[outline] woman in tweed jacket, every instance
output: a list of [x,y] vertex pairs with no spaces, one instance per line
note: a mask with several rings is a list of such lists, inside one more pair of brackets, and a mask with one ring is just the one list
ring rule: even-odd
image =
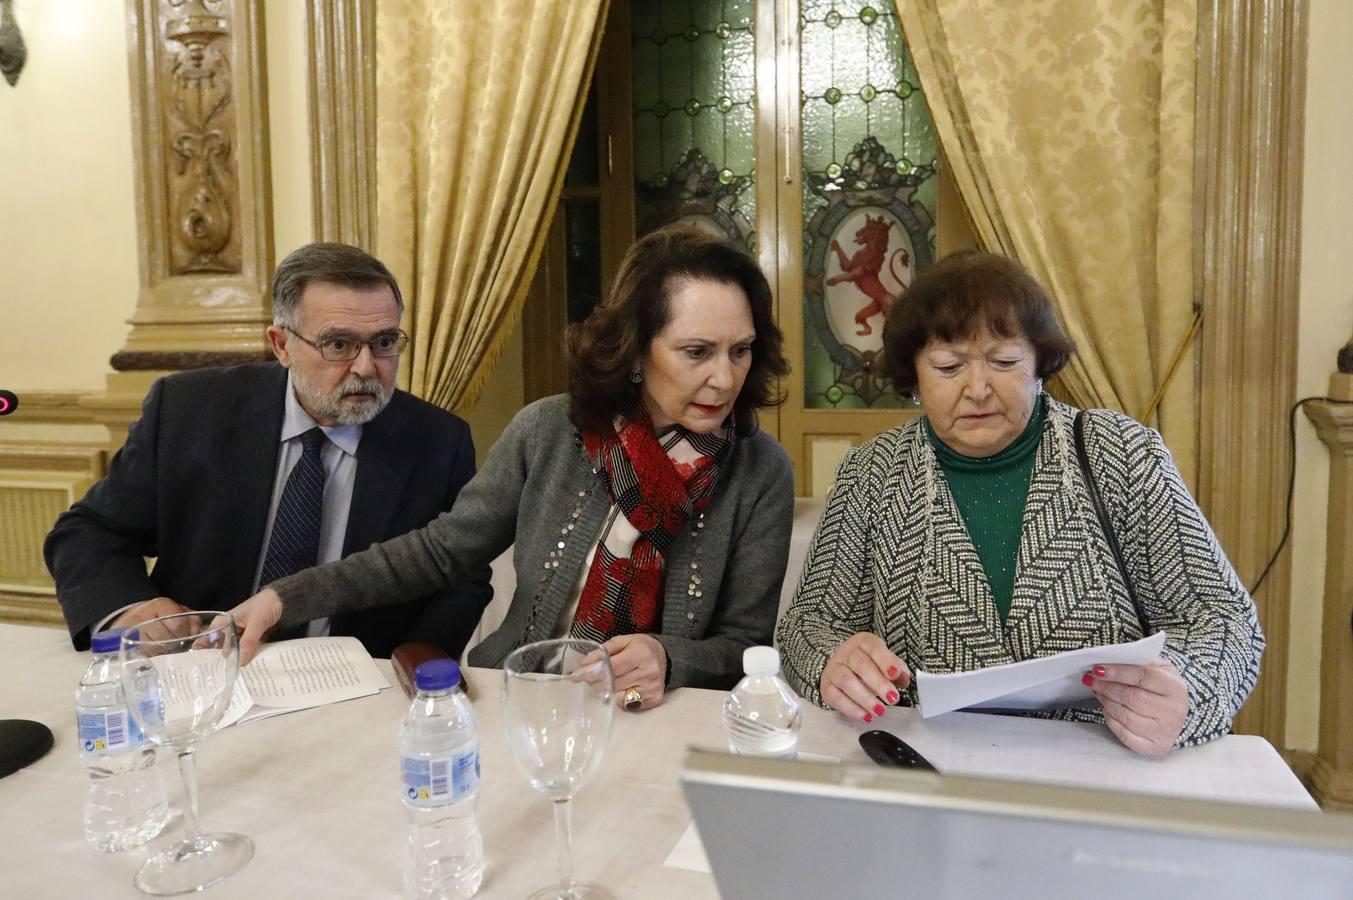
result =
[[606,301],[569,335],[570,394],[537,401],[518,413],[451,509],[430,525],[342,560],[278,580],[233,611],[242,630],[241,659],[246,662],[270,627],[431,593],[423,586],[454,584],[512,546],[517,589],[502,626],[469,653],[474,665],[496,666],[523,643],[566,635],[600,642],[610,651],[619,701],[630,711],[658,705],[668,689],[685,685],[728,688],[739,679],[743,649],[770,641],[788,552],[793,508],[793,472],[785,449],[756,426],[756,409],[775,403],[774,379],[787,373],[768,283],[754,261],[739,249],[690,227],[672,226],[645,236],[629,251]]
[[[805,562],[795,598],[776,633],[790,684],[811,701],[868,722],[888,704],[917,702],[910,673],[963,671],[1143,637],[1141,622],[1093,507],[1073,446],[1074,409],[1042,394],[1042,380],[1062,369],[1075,346],[1058,324],[1045,293],[1017,263],[993,254],[967,252],[948,257],[918,277],[890,312],[883,336],[888,365],[900,392],[912,392],[925,415],[853,449],[843,462]],[[1084,677],[1100,709],[1057,711],[1054,716],[1102,721],[1130,749],[1153,756],[1223,735],[1255,683],[1264,642],[1254,607],[1156,432],[1112,411],[1087,411],[1083,428],[1089,462],[1150,629],[1167,632],[1163,655],[1146,666],[1096,665]]]

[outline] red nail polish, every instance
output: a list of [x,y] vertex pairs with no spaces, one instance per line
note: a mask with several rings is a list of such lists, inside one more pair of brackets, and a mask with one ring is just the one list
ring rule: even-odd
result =
[[868,723],[872,722],[872,714],[866,713],[864,717],[864,722]]
[[887,696],[888,703],[896,703],[900,699],[900,695],[895,691],[890,691]]
[[1087,673],[1083,676],[1082,681],[1087,687],[1092,686],[1093,682],[1092,677],[1090,673]]
[[890,666],[887,671],[889,678],[894,678],[897,676],[899,669],[895,666]]
[[1097,677],[1104,677],[1106,674],[1106,668],[1102,665],[1096,665],[1092,668],[1093,674]]
[[885,707],[881,704],[876,704],[873,708],[875,714],[880,716],[885,713]]

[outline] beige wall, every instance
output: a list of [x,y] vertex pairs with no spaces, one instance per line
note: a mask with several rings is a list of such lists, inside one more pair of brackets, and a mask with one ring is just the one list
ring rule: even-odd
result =
[[102,390],[110,356],[122,347],[139,286],[133,190],[129,81],[125,13],[121,0],[16,0],[13,9],[28,48],[28,61],[15,88],[0,80],[0,315],[0,386],[22,390]]
[[[28,61],[16,88],[0,83],[0,309],[0,389],[97,392],[104,390],[109,358],[123,346],[136,304],[139,281],[133,181],[127,36],[124,0],[15,0],[14,11],[28,47]],[[275,245],[278,258],[314,238],[306,54],[306,17],[303,3],[265,3],[269,95],[268,100]],[[466,415],[474,430],[480,460],[523,401],[521,340],[518,332],[510,341],[478,405]]]
[[[110,358],[125,343],[139,285],[132,163],[127,26],[123,0],[16,0],[15,13],[30,54],[17,87],[0,84],[0,198],[0,303],[7,323],[0,331],[0,386],[29,390],[102,391]],[[291,3],[266,3],[268,98],[275,244],[279,255],[313,239],[304,5]]]
[[[1353,172],[1348,163],[1348,149],[1353,146],[1353,59],[1346,50],[1353,42],[1353,2],[1319,2],[1310,4],[1306,118],[1297,397],[1325,394],[1339,348],[1353,336],[1353,281],[1348,278],[1346,265],[1353,250]],[[1288,747],[1313,751],[1317,745],[1321,607],[1324,581],[1328,454],[1308,420],[1300,415],[1297,428],[1297,474],[1290,550],[1293,562],[1287,730]]]

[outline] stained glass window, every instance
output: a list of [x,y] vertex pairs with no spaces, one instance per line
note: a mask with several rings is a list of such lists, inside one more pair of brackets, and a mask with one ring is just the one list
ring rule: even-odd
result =
[[882,371],[882,330],[885,313],[915,274],[934,258],[937,142],[934,128],[890,0],[865,3],[836,0],[803,0],[801,7],[801,92],[804,224],[804,346],[805,404],[808,408],[875,409],[912,407],[911,399],[898,396]]
[[686,221],[741,242],[752,251],[755,243],[755,51],[753,25],[753,0],[642,0],[631,5],[636,225],[640,235],[674,221]]

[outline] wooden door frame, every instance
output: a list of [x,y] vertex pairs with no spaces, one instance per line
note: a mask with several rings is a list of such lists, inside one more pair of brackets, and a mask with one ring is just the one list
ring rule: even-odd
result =
[[601,282],[603,293],[612,282],[624,255],[634,238],[634,204],[629,32],[630,12],[628,0],[611,0],[590,91],[595,86],[598,159],[598,185],[582,187],[563,187],[554,207],[540,263],[527,295],[521,320],[523,348],[523,394],[526,403],[564,390],[568,382],[563,338],[567,329],[567,265],[566,205],[570,200],[595,199],[599,204]]

